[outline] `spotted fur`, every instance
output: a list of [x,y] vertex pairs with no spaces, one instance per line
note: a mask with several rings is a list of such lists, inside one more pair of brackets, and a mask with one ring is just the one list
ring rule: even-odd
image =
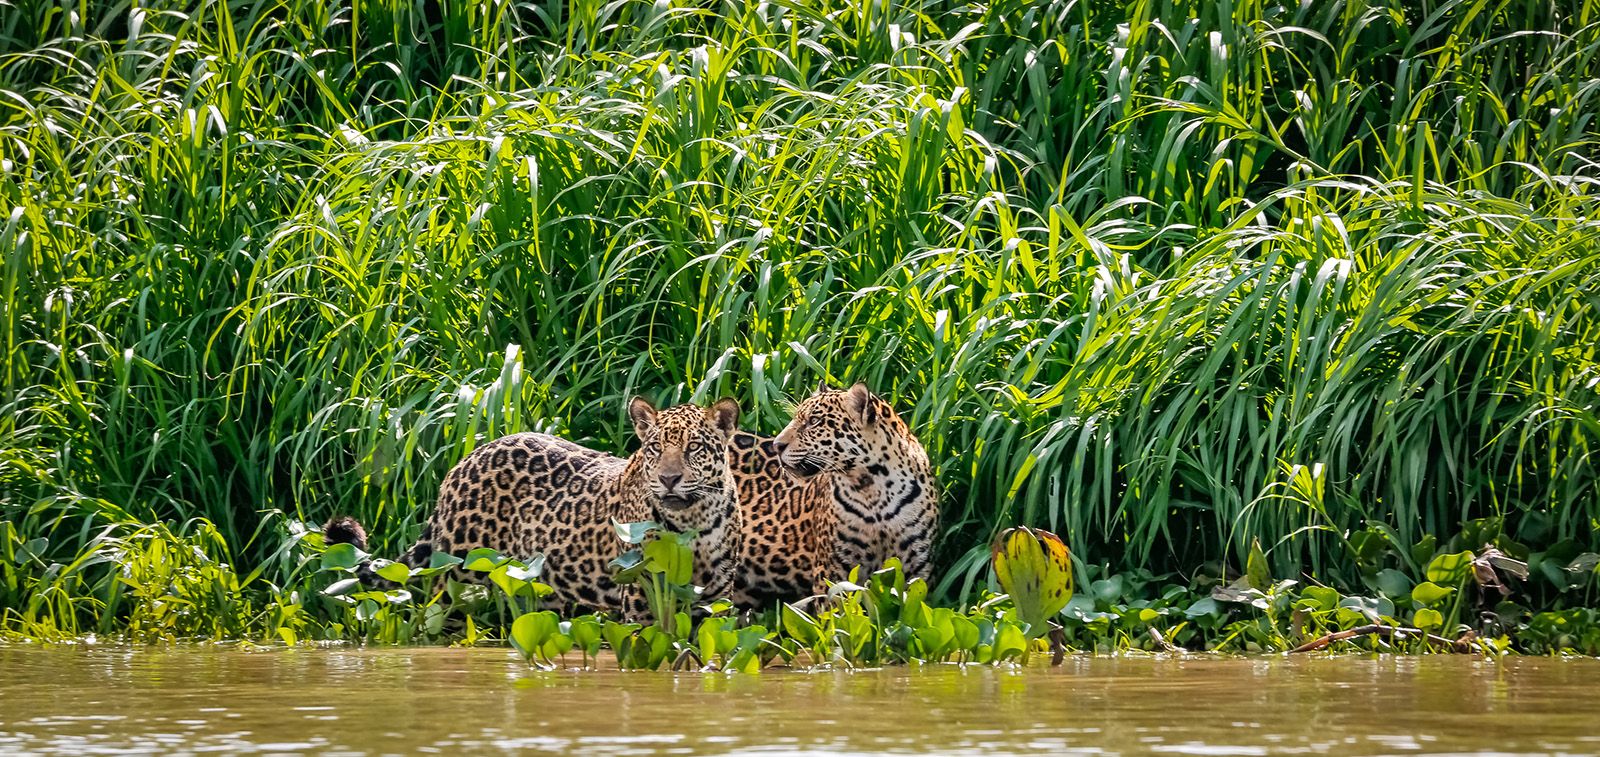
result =
[[[738,418],[738,405],[728,398],[707,409],[688,404],[657,411],[647,401],[635,398],[628,411],[642,446],[626,460],[546,434],[522,433],[500,438],[475,450],[453,468],[442,483],[438,504],[418,542],[400,559],[411,566],[427,565],[434,551],[458,555],[482,546],[519,559],[542,553],[546,559],[542,580],[556,590],[552,600],[559,605],[637,615],[643,604],[637,588],[614,584],[608,562],[626,549],[611,523],[653,520],[674,531],[696,531],[694,580],[711,596],[725,596],[732,590],[742,536],[734,482],[728,467],[728,442]],[[361,531],[359,524],[334,520],[324,533],[341,537]]]
[[823,591],[825,579],[842,580],[855,565],[874,570],[891,557],[900,558],[909,577],[927,577],[938,514],[938,489],[925,450],[890,405],[859,383],[847,390],[824,389],[797,406],[792,422],[773,439],[742,432],[734,434],[730,452],[744,526],[743,564],[735,599],[743,606],[759,606],[776,599],[792,599]]

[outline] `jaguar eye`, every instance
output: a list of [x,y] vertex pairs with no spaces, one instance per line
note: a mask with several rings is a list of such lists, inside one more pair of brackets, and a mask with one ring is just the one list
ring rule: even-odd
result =
[[705,450],[705,445],[697,441],[691,442],[687,445],[687,452],[690,454],[699,454]]

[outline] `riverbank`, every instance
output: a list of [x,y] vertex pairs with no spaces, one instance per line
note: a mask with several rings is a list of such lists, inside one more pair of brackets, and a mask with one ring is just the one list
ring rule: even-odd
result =
[[[511,643],[531,664],[545,665],[570,652],[625,668],[757,670],[799,658],[842,668],[920,662],[1012,663],[1076,651],[1349,652],[1600,655],[1600,612],[1593,603],[1600,572],[1592,552],[1571,557],[1538,552],[1523,562],[1487,545],[1476,551],[1458,548],[1485,535],[1476,526],[1441,544],[1431,539],[1400,555],[1393,547],[1369,546],[1369,589],[1343,591],[1308,580],[1276,578],[1258,544],[1245,556],[1242,575],[1203,567],[1189,576],[1132,571],[1113,573],[1075,561],[1054,533],[1015,528],[996,541],[986,582],[960,603],[931,596],[927,582],[907,579],[895,564],[835,581],[827,595],[751,613],[697,593],[665,565],[688,566],[691,554],[646,557],[636,551],[617,560],[618,579],[638,583],[651,599],[649,616],[623,623],[599,613],[564,617],[546,606],[541,560],[523,561],[482,549],[459,558],[438,553],[430,566],[409,567],[380,560],[372,566],[394,585],[381,589],[364,586],[353,575],[371,557],[346,544],[324,549],[320,533],[305,530],[283,555],[297,581],[283,588],[208,557],[199,543],[161,528],[146,528],[67,565],[47,563],[26,544],[0,563],[0,578],[17,599],[0,613],[0,638],[67,641],[89,635],[145,643],[189,641],[353,642],[384,645]],[[454,567],[478,578],[462,584],[447,576]],[[641,537],[644,528],[618,528]]]

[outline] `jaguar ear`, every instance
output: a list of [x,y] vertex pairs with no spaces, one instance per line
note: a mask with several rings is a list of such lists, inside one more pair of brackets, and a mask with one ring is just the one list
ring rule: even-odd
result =
[[657,412],[654,406],[643,397],[635,396],[629,403],[628,413],[637,434],[642,440],[654,430]]
[[825,376],[819,377],[817,386],[813,393],[813,396],[820,395],[831,388],[828,384]]
[[846,397],[846,406],[852,412],[863,422],[870,425],[877,420],[877,414],[876,399],[864,383],[856,383],[848,391]]
[[737,423],[741,409],[735,399],[725,397],[720,399],[706,411],[707,418],[727,437],[731,437],[737,429]]

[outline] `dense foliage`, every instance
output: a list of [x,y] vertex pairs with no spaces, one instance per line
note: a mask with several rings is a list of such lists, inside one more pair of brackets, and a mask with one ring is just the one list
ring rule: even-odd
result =
[[[0,339],[0,608],[86,629],[160,621],[174,602],[118,604],[130,590],[182,596],[215,624],[305,601],[304,527],[338,511],[361,517],[388,554],[416,537],[445,470],[476,444],[509,431],[547,429],[608,450],[628,447],[623,398],[742,398],[746,427],[772,433],[786,420],[783,402],[826,380],[865,380],[900,408],[927,445],[945,486],[939,597],[972,596],[988,581],[988,541],[1002,527],[1024,522],[1061,532],[1088,578],[1237,573],[1257,540],[1274,572],[1364,593],[1416,547],[1472,535],[1538,565],[1522,601],[1556,610],[1577,604],[1600,537],[1596,468],[1600,253],[1595,142],[1600,101],[1600,0],[1233,2],[1141,0],[699,2],[49,2],[0,0]],[[111,570],[139,550],[162,550],[136,577]]]

